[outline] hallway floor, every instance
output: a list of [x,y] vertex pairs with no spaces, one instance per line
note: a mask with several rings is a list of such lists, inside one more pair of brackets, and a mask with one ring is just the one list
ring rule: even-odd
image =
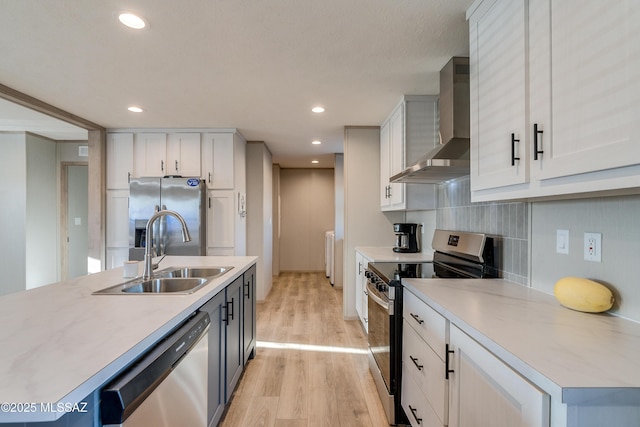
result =
[[358,320],[343,320],[342,290],[333,288],[322,273],[283,273],[274,280],[273,287],[265,302],[257,304],[257,346],[255,358],[249,362],[221,424],[226,427],[247,426],[341,426],[345,427],[364,426],[389,426],[366,361],[367,341]]

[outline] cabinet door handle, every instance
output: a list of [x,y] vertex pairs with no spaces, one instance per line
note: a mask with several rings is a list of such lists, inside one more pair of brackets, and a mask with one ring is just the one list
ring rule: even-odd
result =
[[165,161],[161,160],[161,171],[164,172],[164,162]]
[[231,304],[231,308],[230,312],[228,309],[228,314],[230,314],[231,318],[231,320],[234,320],[234,298],[231,298],[233,299],[229,302],[227,302],[227,305]]
[[417,423],[417,424],[421,424],[422,420],[422,418],[419,418],[417,415],[417,409],[412,407],[411,405],[408,405],[411,412],[413,416]]
[[209,197],[208,200],[208,206],[210,210],[211,207],[211,197]]
[[518,142],[519,144],[520,140],[519,139],[515,139],[515,135],[513,132],[511,135],[511,165],[514,166],[516,160],[520,161],[520,157],[516,157],[515,154],[515,143]]
[[222,320],[228,327],[228,302],[223,305],[221,305],[221,310],[224,309],[224,316],[222,319]]
[[410,355],[411,356],[409,356],[411,360],[414,364],[418,370],[422,370],[424,367],[424,365],[422,365],[418,364],[418,358],[414,358],[414,357]]
[[390,184],[388,187],[389,188],[388,192],[389,194],[389,198],[393,197],[392,196],[392,188]]
[[208,182],[210,183],[212,182],[211,177],[211,176],[212,175],[210,171],[208,174]]
[[248,299],[250,299],[250,281],[246,281],[244,285],[246,289],[245,297]]
[[419,324],[423,324],[424,322],[424,320],[420,319],[419,316],[413,313],[410,313],[411,317]]
[[131,172],[129,172],[127,173],[128,179],[127,177],[127,182],[130,183],[131,177]]
[[447,380],[449,379],[449,375],[450,373],[454,373],[454,369],[450,369],[450,364],[449,355],[454,353],[454,350],[450,350],[449,348],[449,344],[446,344],[445,347],[445,379]]
[[178,162],[179,161],[175,160],[175,171],[178,172],[179,170],[178,166]]
[[[534,126],[534,160],[538,160],[538,156],[540,153],[540,155],[544,153],[544,151],[538,149],[539,144],[538,141],[538,135],[544,134],[543,133],[543,131],[538,129],[538,124],[534,122],[533,128]],[[540,142],[540,146],[542,145]]]

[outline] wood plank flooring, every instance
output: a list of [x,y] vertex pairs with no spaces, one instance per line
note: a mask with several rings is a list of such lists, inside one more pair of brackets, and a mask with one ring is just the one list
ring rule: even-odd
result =
[[221,424],[226,427],[251,426],[297,427],[302,426],[341,426],[345,427],[366,426],[389,426],[372,378],[369,372],[366,353],[367,341],[358,320],[343,320],[342,291],[331,286],[323,273],[283,273],[274,280],[273,287],[265,302],[257,304],[257,335],[258,345],[255,358],[249,362]]

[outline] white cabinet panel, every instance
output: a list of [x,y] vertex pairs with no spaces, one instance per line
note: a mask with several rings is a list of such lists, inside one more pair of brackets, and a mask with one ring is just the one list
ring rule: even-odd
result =
[[208,196],[207,243],[208,248],[233,248],[235,243],[235,233],[234,214],[235,210],[234,195],[234,191],[210,191]]
[[234,189],[234,135],[231,133],[207,133],[203,135],[202,150],[202,178],[206,180],[209,189]]
[[107,158],[106,162],[107,172],[107,189],[128,189],[129,185],[129,181],[134,169],[134,145],[132,133],[109,133],[107,136]]
[[[438,418],[414,379],[410,376],[403,377],[401,397],[402,401],[402,406],[412,427],[417,427],[427,426],[430,427],[442,427],[443,425]],[[468,427],[481,427],[472,424]]]
[[445,352],[447,324],[447,320],[410,292],[403,292],[403,316],[423,340],[431,346],[434,351],[443,361],[446,357]]
[[167,175],[179,175],[187,177],[200,177],[201,173],[201,152],[200,133],[174,133],[169,135],[167,150]]
[[166,133],[136,133],[135,138],[134,147],[136,159],[134,173],[136,177],[162,177],[167,175],[166,155],[167,137]]
[[[526,83],[527,60],[526,55],[527,40],[525,20],[526,0],[496,0],[485,2],[470,20],[470,60],[471,136],[471,184],[472,190],[491,188],[522,183],[528,181],[527,166],[527,158]],[[511,148],[513,144],[514,157],[520,160],[511,160]]]
[[445,375],[445,364],[436,353],[418,334],[410,324],[410,320],[405,318],[403,321],[403,348],[402,352],[403,366],[403,378],[412,378],[423,393],[428,403],[437,416],[440,424],[445,425],[448,423],[448,382]]
[[534,166],[538,179],[548,179],[607,169],[640,164],[640,145],[634,136],[640,116],[640,35],[638,28],[640,9],[637,2],[623,1],[608,3],[571,0],[531,2],[530,62],[531,66],[531,122],[544,131],[539,137],[539,164]]
[[356,268],[355,299],[356,311],[364,329],[368,334],[368,295],[366,286],[367,280],[365,274],[368,264],[371,260],[360,253],[361,252],[356,251]]
[[107,247],[114,248],[118,247],[125,248],[129,248],[129,220],[128,216],[129,200],[129,190],[107,190],[107,212],[106,235],[106,241]]
[[450,400],[449,427],[548,427],[550,420],[549,404],[550,400],[549,395],[535,387],[455,326],[451,325],[450,332],[450,346],[454,353],[450,356],[454,373],[450,374]]

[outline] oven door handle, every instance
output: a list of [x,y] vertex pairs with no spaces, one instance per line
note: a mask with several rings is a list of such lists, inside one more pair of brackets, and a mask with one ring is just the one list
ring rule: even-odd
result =
[[369,283],[367,283],[368,295],[374,302],[383,308],[390,314],[393,314],[390,308],[391,305],[380,298],[376,293],[377,290]]

